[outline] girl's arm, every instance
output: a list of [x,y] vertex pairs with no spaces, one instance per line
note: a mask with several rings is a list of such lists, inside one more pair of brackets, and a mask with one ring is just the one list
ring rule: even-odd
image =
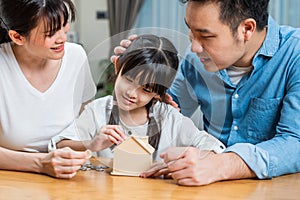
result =
[[118,125],[105,125],[101,127],[101,128],[92,140],[77,141],[65,139],[60,141],[56,145],[57,148],[69,147],[73,149],[74,150],[83,151],[88,149],[94,152],[100,151],[109,147],[114,144],[118,145],[126,139],[126,136],[122,130],[122,127]]
[[19,171],[40,173],[49,175],[58,178],[71,178],[75,176],[77,171],[83,163],[87,162],[89,154],[85,152],[78,152],[74,151],[69,148],[65,148],[61,149],[48,153],[31,153],[15,151],[0,147],[0,169],[7,170],[12,170]]
[[83,111],[86,105],[90,103],[92,100],[88,100],[87,102],[82,103],[79,114],[81,114]]
[[193,122],[190,118],[186,117],[179,113],[176,114],[179,115],[179,120],[176,120],[175,123],[177,125],[177,129],[173,130],[177,132],[176,136],[176,146],[183,147],[193,146],[201,150],[204,150],[213,151],[216,153],[222,153],[226,148],[226,147],[222,142],[212,135],[203,130],[201,131],[195,126]]

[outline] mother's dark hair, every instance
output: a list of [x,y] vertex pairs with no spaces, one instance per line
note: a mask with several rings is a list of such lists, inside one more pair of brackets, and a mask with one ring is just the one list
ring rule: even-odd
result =
[[31,30],[35,28],[42,19],[45,23],[45,30],[47,30],[47,35],[50,36],[54,35],[58,30],[60,30],[62,25],[65,26],[70,18],[71,22],[75,20],[75,9],[74,5],[71,0],[0,0],[0,43],[10,42],[11,40],[8,34],[8,30],[13,30],[17,32],[21,35],[25,37],[29,36]]

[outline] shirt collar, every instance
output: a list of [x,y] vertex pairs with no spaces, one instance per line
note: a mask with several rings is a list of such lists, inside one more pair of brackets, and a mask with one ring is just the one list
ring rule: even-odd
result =
[[266,37],[261,48],[258,51],[255,57],[256,57],[259,55],[263,55],[268,57],[272,57],[278,50],[280,41],[279,40],[279,26],[270,15],[268,18],[267,32]]

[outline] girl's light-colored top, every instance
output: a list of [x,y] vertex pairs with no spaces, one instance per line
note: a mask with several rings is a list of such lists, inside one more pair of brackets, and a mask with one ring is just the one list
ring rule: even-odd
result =
[[39,91],[31,85],[22,72],[13,53],[10,43],[5,43],[0,45],[0,135],[0,146],[15,150],[35,152],[48,152],[47,145],[52,137],[60,132],[72,123],[74,119],[78,116],[81,105],[94,97],[96,91],[94,82],[93,82],[88,63],[86,53],[80,45],[69,43],[65,43],[65,51],[60,70],[55,80],[48,90],[44,92]]
[[[161,131],[161,136],[157,152],[155,152],[155,159],[158,159],[159,154],[165,151],[170,146],[193,146],[203,150],[212,150],[219,154],[225,150],[225,146],[216,138],[204,131],[199,131],[190,118],[185,117],[173,107],[164,103],[158,102],[153,106],[153,114]],[[52,150],[56,148],[56,143],[64,139],[69,139],[78,141],[91,140],[98,132],[101,127],[108,124],[113,104],[113,96],[108,96],[95,100],[87,105],[83,113],[67,128],[58,135],[54,136],[49,143],[49,150]],[[98,153],[99,156],[108,157],[112,157],[112,153],[110,148],[108,148]]]

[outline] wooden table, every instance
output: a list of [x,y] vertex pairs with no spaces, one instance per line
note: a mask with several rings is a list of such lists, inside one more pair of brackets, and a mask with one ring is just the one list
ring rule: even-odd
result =
[[22,199],[55,200],[62,199],[69,200],[78,199],[82,200],[99,199],[115,200],[128,199],[154,199],[152,200],[161,199],[167,200],[170,199],[189,199],[187,200],[212,199],[222,200],[231,199],[253,199],[257,200],[266,199],[300,199],[300,173],[291,175],[287,175],[269,180],[250,180],[252,179],[220,182],[205,186],[195,187],[190,187],[178,186],[174,180],[152,179],[145,179],[137,177],[131,177],[111,176],[107,171],[99,172],[94,170],[86,171],[79,171],[77,175],[72,179],[68,180],[54,178],[44,175],[28,173],[0,170],[0,199],[16,199],[20,200]]

